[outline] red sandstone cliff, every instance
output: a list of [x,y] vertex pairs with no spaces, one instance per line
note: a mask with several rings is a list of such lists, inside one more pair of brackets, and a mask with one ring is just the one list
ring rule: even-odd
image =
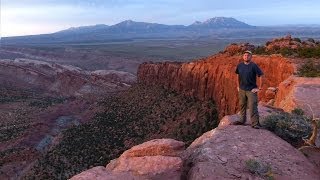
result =
[[[186,63],[167,62],[163,63],[144,63],[139,66],[137,75],[139,83],[143,83],[149,85],[162,85],[167,88],[173,89],[184,94],[195,97],[201,100],[206,99],[212,99],[216,102],[220,118],[227,114],[233,114],[237,112],[237,106],[238,102],[236,86],[237,82],[237,78],[235,72],[236,65],[242,60],[241,56],[232,56],[225,54],[219,54],[208,58]],[[259,94],[260,100],[267,101],[268,99],[265,94],[268,87],[276,87],[283,81],[293,74],[294,70],[294,65],[287,60],[289,59],[279,56],[257,56],[253,55],[253,61],[257,63],[264,72],[265,75],[263,89]]]

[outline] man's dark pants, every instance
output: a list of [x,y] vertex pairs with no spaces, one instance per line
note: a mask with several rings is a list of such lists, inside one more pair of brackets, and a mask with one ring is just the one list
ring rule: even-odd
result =
[[254,93],[250,91],[246,91],[241,89],[239,91],[239,96],[240,114],[240,122],[246,123],[246,112],[247,106],[249,109],[249,113],[251,121],[251,126],[254,126],[259,125],[259,121],[258,106],[258,100],[257,93]]

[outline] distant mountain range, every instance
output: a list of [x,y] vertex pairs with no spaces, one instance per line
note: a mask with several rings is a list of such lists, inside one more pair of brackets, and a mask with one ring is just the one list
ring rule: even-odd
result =
[[179,31],[193,31],[201,29],[208,29],[214,28],[212,29],[235,28],[254,28],[254,26],[249,25],[245,23],[239,21],[233,18],[219,17],[215,17],[203,22],[197,21],[189,26],[179,25],[167,25],[155,23],[137,22],[131,20],[127,20],[111,26],[103,25],[87,26],[75,28],[72,28],[55,33],[55,34],[66,33],[86,33],[90,32],[95,33],[103,33],[105,34],[109,33],[116,34],[129,33],[133,34],[146,33],[155,33]]
[[[51,34],[31,35],[27,36],[5,37],[1,39],[1,43],[6,44],[22,44],[63,43],[82,42],[117,41],[122,41],[139,38],[143,39],[158,38],[190,38],[213,37],[219,38],[234,37],[263,36],[285,35],[289,33],[294,34],[297,32],[301,34],[308,30],[303,27],[297,27],[298,29],[292,26],[278,27],[259,27],[250,25],[230,17],[214,17],[203,22],[197,21],[188,26],[180,25],[167,25],[155,23],[137,22],[131,20],[127,20],[111,26],[101,24],[90,26],[74,27]],[[316,33],[320,34],[320,27]]]
[[194,28],[215,28],[219,29],[224,28],[245,28],[253,28],[254,26],[249,25],[243,22],[237,20],[233,18],[223,17],[216,17],[207,20],[203,22],[197,21],[189,26],[189,27]]

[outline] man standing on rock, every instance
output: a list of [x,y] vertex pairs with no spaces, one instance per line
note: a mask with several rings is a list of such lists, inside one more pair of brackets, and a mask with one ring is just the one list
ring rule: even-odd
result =
[[[240,120],[233,123],[235,125],[240,125],[245,123],[246,121],[246,112],[247,106],[248,106],[251,119],[251,125],[252,127],[257,129],[261,128],[259,121],[258,106],[258,99],[257,95],[258,91],[262,88],[262,77],[263,73],[259,66],[253,62],[252,61],[252,52],[250,51],[245,51],[243,55],[243,62],[242,62],[238,64],[235,72],[238,74],[238,87],[240,111]],[[258,87],[256,83],[257,75],[259,78],[259,85]]]

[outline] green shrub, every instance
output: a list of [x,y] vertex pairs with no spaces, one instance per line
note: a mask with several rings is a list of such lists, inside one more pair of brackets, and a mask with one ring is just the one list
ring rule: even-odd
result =
[[309,60],[303,64],[298,70],[298,75],[304,77],[320,77],[320,64],[316,65],[313,60]]
[[300,108],[296,108],[291,111],[293,114],[300,115],[304,115],[304,111]]
[[278,52],[280,50],[280,46],[278,45],[274,45],[273,47],[274,51]]
[[65,100],[65,98],[59,97],[58,98],[52,97],[45,97],[43,98],[39,98],[34,100],[29,103],[29,107],[30,106],[41,108],[46,108],[53,105],[63,103]]
[[320,56],[320,48],[319,46],[317,47],[304,47],[300,48],[297,50],[298,56],[298,57],[305,58],[319,58]]
[[266,49],[264,46],[259,46],[254,50],[254,54],[267,54]]
[[8,127],[0,129],[0,142],[4,142],[15,138],[23,134],[24,132],[28,127],[29,126],[10,126],[12,127]]
[[8,87],[1,85],[0,88],[0,104],[3,103],[18,102],[22,102],[26,101],[26,100],[34,97],[35,92],[34,92],[31,90],[27,90],[17,89],[9,87]]
[[[255,53],[258,54],[280,54],[283,56],[292,56],[302,58],[320,58],[320,49],[319,42],[314,40],[315,39],[310,38],[305,41],[301,41],[301,39],[297,38],[293,38],[290,42],[289,40],[289,45],[292,46],[296,44],[295,42],[298,42],[302,44],[302,48],[300,45],[297,49],[292,47],[283,47],[276,44],[272,46],[272,49],[269,49],[266,53],[264,48],[275,42],[283,41],[285,39],[281,38],[280,39],[276,39],[272,42],[268,41],[264,46],[256,48]],[[310,42],[315,44],[311,45],[310,46]]]
[[312,38],[308,38],[307,41],[314,43],[315,43],[315,40]]
[[297,38],[293,38],[293,41],[300,42],[301,44],[301,39]]
[[287,47],[286,47],[279,49],[279,53],[283,56],[290,56],[294,54],[294,50]]
[[312,130],[311,128],[310,121],[307,117],[300,115],[285,113],[282,113],[278,114],[273,114],[266,117],[265,117],[263,125],[264,127],[273,132],[278,136],[288,142],[292,145],[296,147],[300,146],[303,142],[303,137],[306,137],[310,135]]
[[248,170],[252,173],[257,175],[264,176],[268,179],[274,179],[273,174],[272,176],[271,166],[268,164],[262,162],[262,161],[254,159],[250,159],[246,161],[245,160],[245,165],[247,170]]

